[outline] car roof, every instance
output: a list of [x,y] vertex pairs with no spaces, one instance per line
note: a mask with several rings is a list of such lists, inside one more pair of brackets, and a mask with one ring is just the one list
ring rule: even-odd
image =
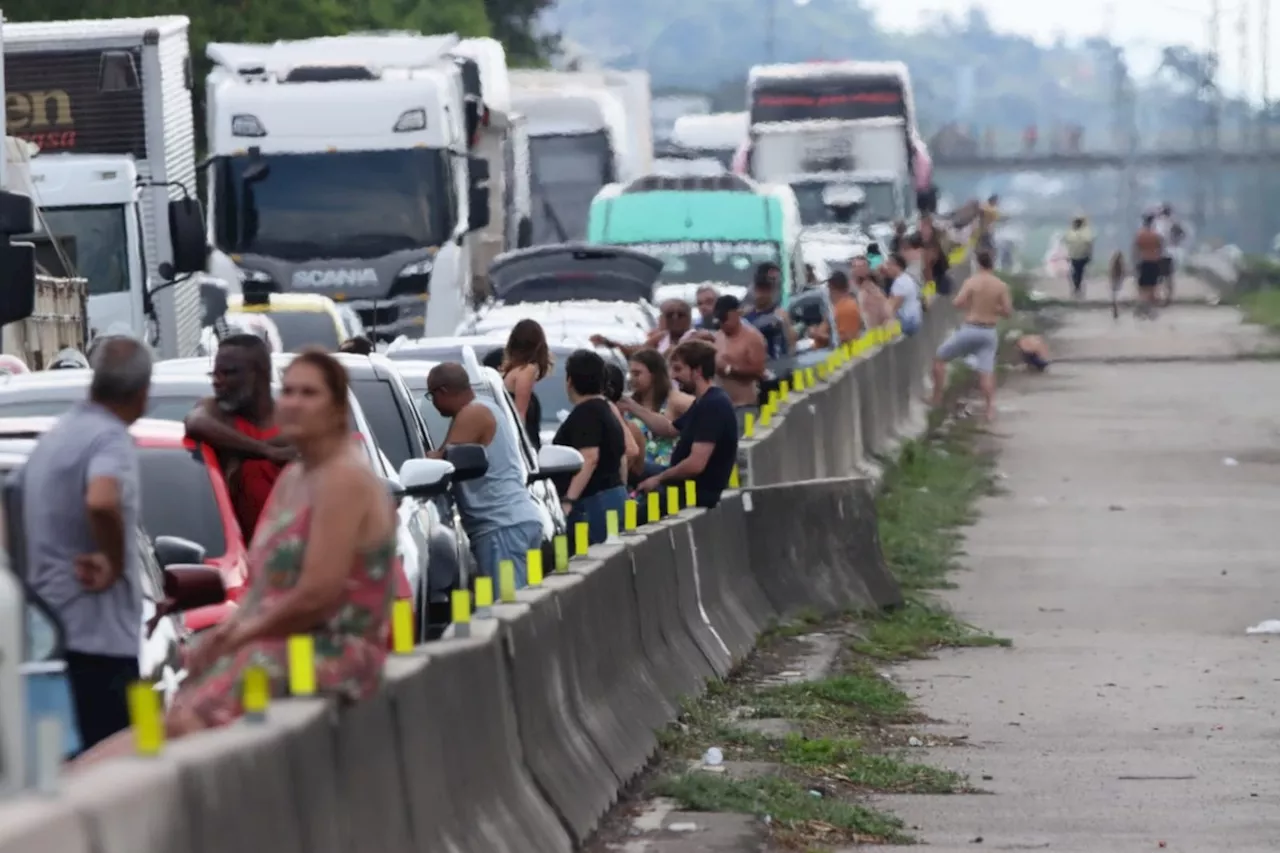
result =
[[[181,422],[144,418],[134,422],[128,429],[136,441],[155,446],[182,446],[185,436],[185,427]],[[5,436],[28,436],[41,435],[58,423],[59,417],[39,416],[32,417],[0,417],[0,439],[12,442],[12,438],[4,439]]]
[[244,304],[242,294],[228,294],[228,308],[248,313],[276,311],[297,312],[321,312],[337,314],[336,305],[330,298],[319,294],[289,293],[271,293],[267,304]]
[[[3,405],[5,401],[52,399],[75,401],[82,398],[92,379],[92,372],[87,370],[69,370],[45,371],[11,377],[15,379],[37,378],[32,381],[12,382],[0,382],[0,416],[3,416]],[[212,384],[206,373],[182,372],[171,374],[153,374],[151,385],[151,396],[164,396],[168,393],[195,393],[201,396],[208,394]],[[62,376],[57,374],[72,374]]]

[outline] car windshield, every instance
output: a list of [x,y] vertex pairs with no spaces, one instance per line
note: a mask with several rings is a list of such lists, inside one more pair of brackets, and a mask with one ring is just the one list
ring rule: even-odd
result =
[[532,210],[532,246],[585,239],[591,203],[599,190],[613,179],[609,140],[604,131],[590,134],[537,136],[530,139]]
[[654,256],[662,260],[664,265],[659,278],[660,282],[670,284],[697,283],[713,281],[746,288],[752,285],[756,268],[763,262],[779,263],[780,254],[778,243],[766,241],[683,241],[634,244],[628,244],[629,248]]
[[180,448],[156,448],[140,447],[139,452],[139,465],[142,500],[142,525],[151,536],[175,536],[190,540],[204,547],[208,556],[218,557],[227,551],[222,515],[213,488],[210,471],[197,451]]
[[420,452],[415,452],[415,442],[411,439],[410,429],[416,429],[416,425],[407,419],[412,415],[401,411],[390,381],[372,378],[353,381],[352,388],[377,444],[397,472],[406,460],[420,456]]
[[88,280],[89,296],[130,291],[129,256],[125,208],[121,205],[41,208],[41,217],[46,237],[57,243],[58,252],[54,255],[59,270],[63,270],[69,261],[70,273]]
[[215,170],[216,245],[230,254],[257,254],[296,262],[325,257],[371,259],[399,251],[438,246],[448,239],[454,218],[453,180],[448,151],[428,148],[259,155],[266,173],[246,183],[244,173],[255,160],[248,155],[217,158]]
[[[4,396],[0,394],[0,417],[58,417],[65,413],[77,402],[83,398],[83,393],[77,389],[73,398],[8,401]],[[153,394],[148,400],[148,407],[145,417],[154,419],[176,421],[183,421],[201,398],[193,395],[181,395],[157,396]]]
[[308,346],[318,346],[330,351],[336,351],[340,343],[338,326],[331,314],[326,311],[303,311],[273,310],[262,313],[274,323],[279,333],[282,345],[287,352],[297,352]]
[[[854,217],[857,222],[891,222],[897,217],[895,192],[892,184],[881,182],[858,183],[865,194],[866,200],[861,211]],[[823,195],[829,183],[809,181],[791,184],[798,202],[802,226],[836,222],[823,200]]]

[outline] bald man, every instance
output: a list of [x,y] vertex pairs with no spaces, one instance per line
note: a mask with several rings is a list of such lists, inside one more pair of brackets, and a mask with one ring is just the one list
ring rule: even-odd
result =
[[527,585],[527,552],[542,548],[542,522],[528,489],[526,468],[522,458],[515,422],[488,396],[478,396],[473,389],[466,371],[460,363],[446,362],[435,366],[427,377],[427,393],[436,409],[452,421],[442,447],[427,454],[431,458],[443,458],[449,445],[476,444],[485,446],[488,458],[488,470],[482,478],[453,484],[455,498],[480,571],[498,582],[500,562],[508,559],[514,564],[517,588]]

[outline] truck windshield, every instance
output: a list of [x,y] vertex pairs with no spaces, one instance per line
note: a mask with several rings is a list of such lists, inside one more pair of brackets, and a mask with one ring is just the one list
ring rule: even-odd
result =
[[[895,190],[893,184],[877,182],[857,183],[865,193],[866,200],[861,212],[855,216],[855,220],[868,223],[894,221],[897,217]],[[823,193],[828,184],[824,182],[798,182],[791,185],[796,195],[802,224],[809,225],[830,223],[835,221],[823,201]]]
[[553,244],[585,239],[591,202],[602,187],[615,179],[608,135],[602,131],[588,134],[540,136],[530,138],[533,245]]
[[751,287],[756,268],[763,262],[779,263],[780,254],[777,242],[761,241],[681,241],[637,244],[628,244],[628,247],[661,259],[664,265],[659,280],[666,284],[697,283],[713,281],[747,288]]
[[76,275],[87,278],[90,296],[130,291],[129,250],[126,225],[126,208],[121,205],[42,208],[40,213],[47,236],[58,243]]
[[266,174],[246,184],[243,173],[255,160],[246,155],[217,158],[215,168],[216,245],[229,254],[255,254],[294,262],[322,258],[374,259],[398,251],[439,246],[452,234],[455,211],[453,178],[448,151],[417,147],[413,149],[260,155]]

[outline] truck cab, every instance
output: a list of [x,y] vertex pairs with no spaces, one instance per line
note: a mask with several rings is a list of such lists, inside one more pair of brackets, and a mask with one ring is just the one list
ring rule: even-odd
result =
[[468,155],[482,111],[472,92],[479,89],[475,67],[452,55],[458,37],[395,34],[343,36],[264,45],[209,44],[207,52],[215,67],[207,79],[208,127],[211,163],[208,175],[209,236],[213,251],[210,273],[284,292],[321,294],[355,309],[372,337],[383,340],[451,333],[463,316],[471,283],[471,233],[489,225],[488,163]]

